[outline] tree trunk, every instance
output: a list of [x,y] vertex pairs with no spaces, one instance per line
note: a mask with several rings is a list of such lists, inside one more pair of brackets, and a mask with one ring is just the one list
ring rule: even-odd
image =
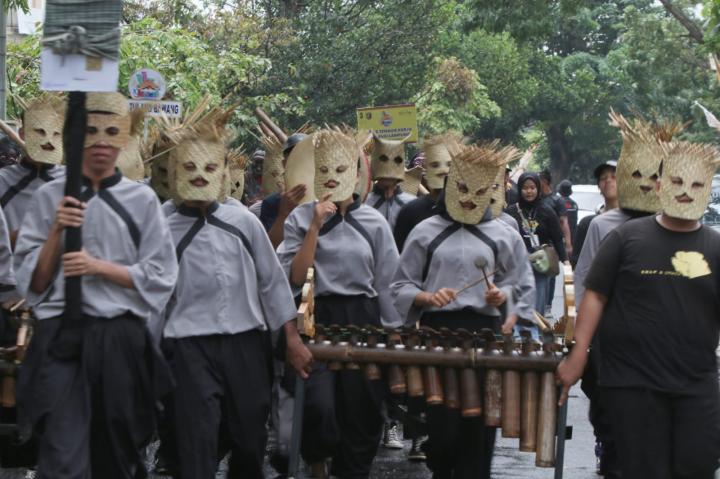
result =
[[676,18],[681,25],[687,30],[691,38],[700,44],[704,44],[704,34],[702,30],[692,19],[687,16],[681,8],[675,5],[669,0],[659,0],[664,7],[672,16]]
[[553,184],[556,185],[563,179],[568,177],[573,160],[572,153],[565,134],[567,125],[552,125],[546,130],[546,134],[549,146],[551,163],[550,168],[553,180]]

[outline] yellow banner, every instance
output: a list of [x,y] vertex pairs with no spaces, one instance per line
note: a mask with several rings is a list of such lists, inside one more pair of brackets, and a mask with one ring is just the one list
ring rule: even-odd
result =
[[402,140],[407,137],[406,143],[414,143],[418,141],[417,111],[415,104],[405,104],[401,105],[392,105],[376,107],[357,108],[358,129],[370,130],[375,132],[381,139]]

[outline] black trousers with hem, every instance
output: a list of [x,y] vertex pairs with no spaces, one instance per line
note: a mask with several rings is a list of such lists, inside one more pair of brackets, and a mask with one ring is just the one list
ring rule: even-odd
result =
[[86,325],[79,332],[81,352],[79,357],[59,359],[48,353],[62,322],[57,319],[46,319],[38,321],[18,383],[19,422],[21,427],[30,426],[39,441],[38,479],[141,479],[147,477],[143,460],[145,447],[150,441],[155,428],[155,401],[164,391],[157,388],[160,383],[169,384],[168,372],[142,320],[130,315],[115,318],[86,318]]
[[177,383],[173,396],[173,410],[180,479],[211,479],[215,477],[220,459],[219,450],[229,448],[232,454],[229,476],[251,479],[264,477],[262,468],[267,437],[266,424],[270,409],[271,380],[270,347],[265,333],[257,329],[237,334],[199,336],[176,339],[166,338],[162,344]]
[[[368,381],[361,370],[330,371],[323,365],[315,365],[305,385],[305,400],[302,455],[309,464],[332,456],[332,474],[341,479],[364,479],[369,477],[372,463],[377,451],[382,433],[383,417],[381,411],[382,402],[385,398],[386,387],[382,381]],[[315,310],[316,323],[324,325],[380,325],[380,317],[377,299],[363,296],[339,296],[333,295],[316,297]]]
[[720,460],[720,397],[717,376],[694,388],[697,393],[686,395],[674,395],[637,388],[603,388],[603,398],[610,412],[623,479],[713,479]]
[[[443,405],[428,407],[426,412],[428,435],[428,440],[423,446],[427,456],[427,466],[432,471],[434,479],[490,479],[497,427],[485,427],[484,418],[462,418],[460,410],[450,410]],[[420,320],[421,325],[436,329],[446,327],[452,330],[463,328],[472,332],[478,332],[485,328],[497,333],[500,328],[500,318],[479,314],[469,310],[433,313],[425,313]]]

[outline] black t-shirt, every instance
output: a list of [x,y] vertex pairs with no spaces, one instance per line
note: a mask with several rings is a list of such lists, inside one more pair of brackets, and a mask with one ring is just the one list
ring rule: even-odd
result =
[[575,236],[578,222],[578,206],[575,201],[568,197],[564,197],[560,196],[560,199],[566,212],[568,220],[568,223],[571,235],[571,239],[574,245]]
[[565,207],[565,203],[560,195],[555,193],[547,196],[542,197],[542,201],[548,206],[553,209],[556,214],[559,218],[563,216],[567,216],[567,211]]
[[575,235],[573,238],[573,252],[570,261],[573,268],[575,268],[580,256],[585,239],[586,238],[590,223],[597,215],[593,214],[583,218],[578,224],[576,230]]
[[429,195],[425,195],[411,201],[402,207],[398,215],[393,232],[398,251],[402,252],[405,242],[410,233],[415,226],[424,220],[436,214],[435,208],[436,203]]
[[599,326],[600,354],[600,385],[611,387],[639,387],[667,393],[692,393],[701,380],[717,380],[717,365],[716,352],[720,331],[720,233],[704,225],[697,231],[684,233],[669,231],[658,224],[655,215],[629,221],[609,233],[602,243],[585,282],[586,288],[609,297]]

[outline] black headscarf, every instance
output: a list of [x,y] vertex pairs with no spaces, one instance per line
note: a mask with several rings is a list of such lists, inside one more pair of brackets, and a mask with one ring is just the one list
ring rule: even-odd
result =
[[[539,175],[537,173],[527,172],[520,175],[518,182],[518,201],[520,205],[523,210],[528,210],[533,209],[540,204],[541,198],[541,184]],[[522,189],[523,185],[527,180],[533,181],[535,183],[537,191],[537,195],[535,199],[531,202],[525,200],[522,193]]]

